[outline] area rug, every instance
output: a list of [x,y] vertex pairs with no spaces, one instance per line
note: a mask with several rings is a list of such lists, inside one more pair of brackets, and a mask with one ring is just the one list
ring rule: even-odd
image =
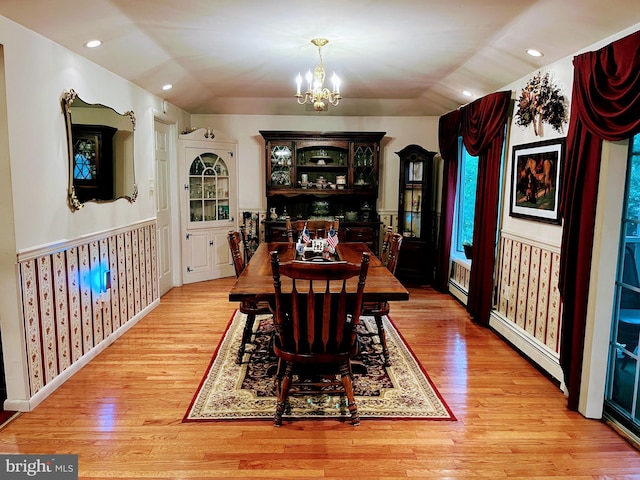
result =
[[[277,361],[268,345],[273,331],[270,316],[258,316],[254,327],[255,335],[253,343],[248,345],[243,364],[236,364],[236,357],[246,317],[239,312],[235,312],[204,376],[184,418],[184,422],[250,419],[273,419],[276,402],[274,381],[273,377]],[[389,318],[384,316],[384,320],[391,366],[385,368],[377,336],[360,336],[360,353],[353,361],[354,387],[359,414],[362,419],[407,419],[456,420],[452,412]],[[344,395],[325,395],[305,397],[290,396],[285,412],[284,419],[321,417],[325,418],[350,419]],[[374,317],[362,317],[360,324],[361,333],[376,332]]]

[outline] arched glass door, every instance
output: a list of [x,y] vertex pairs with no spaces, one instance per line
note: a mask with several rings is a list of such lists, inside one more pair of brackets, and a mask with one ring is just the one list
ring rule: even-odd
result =
[[206,222],[224,220],[228,220],[230,215],[229,205],[230,185],[229,168],[225,161],[215,153],[202,153],[192,160],[189,170],[189,222]]

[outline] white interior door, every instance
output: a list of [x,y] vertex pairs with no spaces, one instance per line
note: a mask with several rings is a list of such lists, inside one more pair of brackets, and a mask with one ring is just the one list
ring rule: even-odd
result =
[[235,145],[219,146],[183,146],[183,175],[184,183],[183,196],[184,213],[182,222],[185,226],[183,238],[183,284],[235,275],[227,240],[228,231],[237,228],[237,221],[235,217],[237,210],[237,179],[235,151]]
[[164,295],[173,285],[171,226],[172,215],[170,197],[171,199],[170,170],[171,145],[170,138],[171,126],[155,120],[155,159],[156,173],[155,180],[157,228],[158,276],[160,295]]

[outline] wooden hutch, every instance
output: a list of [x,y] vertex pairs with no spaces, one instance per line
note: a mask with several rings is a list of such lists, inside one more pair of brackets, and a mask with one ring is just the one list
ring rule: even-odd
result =
[[296,220],[302,219],[317,220],[340,218],[340,241],[360,241],[368,243],[374,252],[378,252],[380,222],[377,213],[380,143],[386,132],[320,132],[298,131],[260,131],[265,143],[267,218],[264,223],[266,241],[286,241],[286,217]]

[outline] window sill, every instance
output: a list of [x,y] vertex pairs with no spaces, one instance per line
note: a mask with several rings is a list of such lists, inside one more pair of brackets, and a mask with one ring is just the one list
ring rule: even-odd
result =
[[471,260],[466,258],[464,254],[458,253],[454,253],[451,255],[451,259],[453,262],[465,267],[470,270],[471,264]]

